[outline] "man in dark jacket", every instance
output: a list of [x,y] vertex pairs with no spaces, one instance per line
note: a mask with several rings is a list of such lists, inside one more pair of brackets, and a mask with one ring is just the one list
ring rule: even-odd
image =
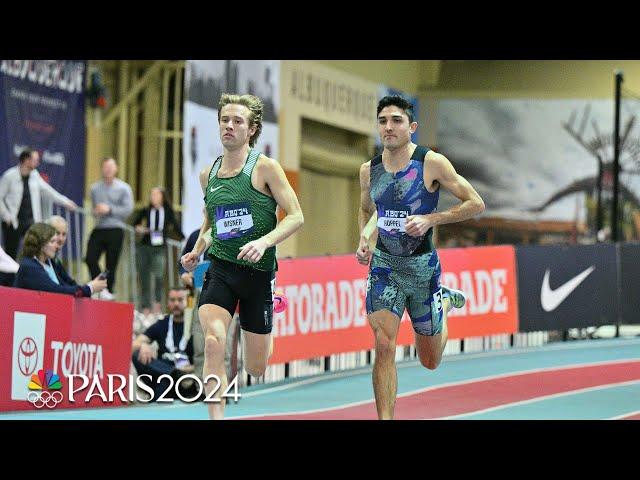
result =
[[[176,380],[184,374],[193,373],[193,343],[190,334],[184,327],[184,314],[187,302],[187,294],[185,289],[175,287],[170,289],[169,294],[168,306],[169,314],[149,327],[146,331],[135,339],[132,345],[132,361],[139,375],[147,374],[151,376],[149,384],[154,390],[154,401],[167,389],[168,381],[156,382],[162,374],[171,375]],[[151,345],[154,341],[158,344],[157,355]]]

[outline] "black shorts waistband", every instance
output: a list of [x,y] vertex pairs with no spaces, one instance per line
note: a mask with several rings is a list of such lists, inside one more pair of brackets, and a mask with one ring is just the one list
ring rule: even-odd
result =
[[210,268],[217,264],[224,268],[244,272],[269,274],[274,271],[268,271],[260,270],[250,265],[244,265],[226,260],[220,258],[211,254],[208,254],[208,257],[211,262]]

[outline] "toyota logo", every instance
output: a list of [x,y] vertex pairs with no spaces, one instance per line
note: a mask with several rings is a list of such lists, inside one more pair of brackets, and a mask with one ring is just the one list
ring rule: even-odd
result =
[[32,337],[26,337],[21,341],[18,351],[18,363],[21,373],[26,376],[30,375],[36,370],[38,362],[38,349],[36,343]]

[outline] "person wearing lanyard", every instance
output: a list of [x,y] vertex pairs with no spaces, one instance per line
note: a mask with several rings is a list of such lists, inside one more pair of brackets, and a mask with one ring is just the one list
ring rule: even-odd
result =
[[[132,361],[139,375],[150,375],[151,379],[148,383],[154,391],[154,402],[167,388],[167,381],[157,382],[158,378],[164,374],[171,375],[176,381],[180,376],[193,372],[193,343],[189,332],[184,330],[184,311],[186,307],[187,295],[186,290],[180,287],[172,287],[169,292],[168,306],[169,314],[149,327],[144,333],[139,335],[132,343]],[[159,345],[156,353],[151,345],[155,341]]]
[[[141,286],[140,309],[150,308],[158,302],[162,302],[164,295],[163,291],[166,268],[165,240],[171,227],[181,240],[185,238],[176,219],[175,213],[168,200],[164,189],[156,187],[151,190],[149,205],[140,211],[136,216],[133,221],[137,233],[142,236],[137,252],[137,263]],[[154,279],[155,286],[152,299],[151,279]]]

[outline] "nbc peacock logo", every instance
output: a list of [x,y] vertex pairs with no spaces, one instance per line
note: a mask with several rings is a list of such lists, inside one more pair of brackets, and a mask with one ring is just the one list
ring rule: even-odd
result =
[[62,384],[58,375],[49,369],[45,370],[40,369],[37,375],[33,374],[28,385],[29,392],[27,396],[27,400],[39,409],[46,407],[53,410],[63,399],[62,388]]

